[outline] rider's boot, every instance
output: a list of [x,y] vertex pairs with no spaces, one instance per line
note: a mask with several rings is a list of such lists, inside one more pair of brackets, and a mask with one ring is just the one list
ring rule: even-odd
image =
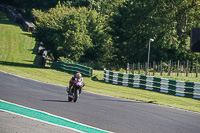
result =
[[69,87],[67,85],[66,92],[69,93]]
[[71,92],[71,90],[72,90],[70,86],[69,88],[68,85],[66,90],[69,95],[73,94]]

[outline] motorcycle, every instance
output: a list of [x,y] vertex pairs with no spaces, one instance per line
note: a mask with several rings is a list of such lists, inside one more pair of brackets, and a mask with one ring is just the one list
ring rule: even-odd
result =
[[67,87],[68,99],[69,102],[74,101],[72,102],[76,102],[78,98],[82,91],[82,89],[85,84],[81,81],[75,80],[75,81],[71,89],[71,91],[69,87]]

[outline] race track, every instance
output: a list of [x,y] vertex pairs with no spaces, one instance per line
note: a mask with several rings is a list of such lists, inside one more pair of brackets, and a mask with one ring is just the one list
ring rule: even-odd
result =
[[36,81],[19,77],[2,72],[0,72],[0,99],[17,104],[21,105],[38,110],[44,111],[55,115],[70,119],[77,122],[85,124],[105,130],[118,133],[200,133],[200,114],[198,113],[172,108],[157,105],[118,98],[101,95],[96,94],[84,91],[76,103],[68,102],[65,90],[65,87],[50,84]]

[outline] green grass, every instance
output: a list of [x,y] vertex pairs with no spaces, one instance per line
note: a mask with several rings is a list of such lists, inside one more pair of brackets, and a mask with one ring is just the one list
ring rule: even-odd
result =
[[36,55],[33,54],[32,55],[35,44],[35,39],[31,37],[32,34],[27,32],[23,32],[20,27],[20,26],[8,20],[8,18],[0,12],[0,30],[1,28],[0,35],[0,58],[1,64],[6,63],[14,63],[18,62],[23,64],[20,65],[25,65],[29,64],[33,64],[34,58],[35,60]]
[[[8,20],[8,18],[0,12],[0,30],[1,28],[0,37],[0,53],[1,51],[0,58],[0,70],[1,70],[18,75],[28,78],[50,83],[67,86],[68,82],[72,75],[67,73],[49,69],[40,68],[33,64],[35,63],[37,58],[35,54],[32,54],[35,48],[35,40],[31,37],[31,33],[23,32],[20,27],[20,26],[15,24]],[[193,111],[200,112],[200,100],[169,95],[151,91],[139,89],[120,86],[110,84],[102,82],[101,80],[103,77],[103,71],[94,70],[94,75],[100,80],[91,80],[91,78],[84,78],[84,82],[86,83],[85,90],[102,94],[119,97],[123,98],[130,99],[167,106],[189,110]]]
[[[200,84],[200,77],[199,73],[197,78],[196,76],[196,73],[189,73],[187,78],[186,76],[186,73],[179,73],[179,76],[177,76],[177,73],[171,73],[169,77],[168,74],[169,73],[163,73],[163,76],[160,76],[160,73],[155,73],[155,77],[166,78],[180,81],[191,82],[199,82]],[[153,75],[154,74],[150,75],[153,76]]]

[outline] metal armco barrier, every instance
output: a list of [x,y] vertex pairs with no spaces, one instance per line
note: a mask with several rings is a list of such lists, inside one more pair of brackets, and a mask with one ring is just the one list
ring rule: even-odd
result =
[[173,80],[162,78],[155,77],[142,75],[132,74],[126,74],[114,72],[104,69],[104,76],[103,78],[104,82],[111,83],[117,85],[126,86],[130,87],[143,89],[155,91],[178,96],[193,98],[200,99],[200,83],[190,82],[186,82]]
[[90,67],[85,66],[78,64],[73,63],[69,63],[61,61],[57,61],[59,62],[53,62],[51,65],[51,69],[54,69],[70,73],[73,73],[74,74],[79,72],[80,73],[84,76],[87,77],[92,77],[93,71],[94,70]]

